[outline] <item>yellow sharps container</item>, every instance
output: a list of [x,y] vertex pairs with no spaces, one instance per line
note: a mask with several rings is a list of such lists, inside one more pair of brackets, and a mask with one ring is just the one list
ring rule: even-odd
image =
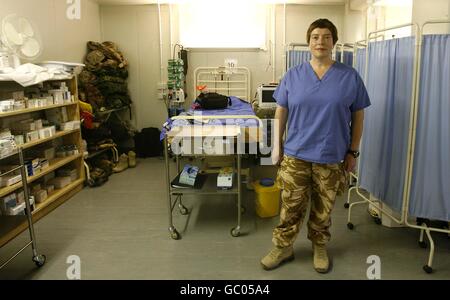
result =
[[254,188],[256,195],[256,212],[258,216],[263,218],[275,216],[279,214],[280,196],[280,190],[275,184],[273,179],[265,178],[254,182]]

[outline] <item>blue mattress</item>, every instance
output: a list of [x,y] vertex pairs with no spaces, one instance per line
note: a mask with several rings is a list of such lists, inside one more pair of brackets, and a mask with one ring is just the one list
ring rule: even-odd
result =
[[[231,104],[228,108],[224,109],[208,110],[204,110],[200,109],[192,110],[192,109],[186,112],[179,115],[208,116],[235,115],[255,115],[254,111],[249,103],[234,96],[230,96]],[[202,125],[223,125],[227,124],[232,125],[238,125],[242,127],[257,127],[259,124],[256,119],[246,119],[239,118],[235,119],[210,119],[207,123],[203,123]],[[192,125],[192,123],[188,120],[174,120],[171,125],[174,126],[179,126]],[[201,124],[201,122],[199,121],[194,121],[194,124]]]

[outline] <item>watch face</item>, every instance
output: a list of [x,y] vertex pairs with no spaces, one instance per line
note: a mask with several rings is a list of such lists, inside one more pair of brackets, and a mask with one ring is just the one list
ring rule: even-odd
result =
[[360,154],[359,151],[348,150],[348,153],[352,155],[354,158],[358,158]]

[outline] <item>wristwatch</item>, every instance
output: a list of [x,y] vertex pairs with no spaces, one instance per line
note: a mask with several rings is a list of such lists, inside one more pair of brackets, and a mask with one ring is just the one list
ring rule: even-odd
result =
[[351,154],[354,158],[358,158],[360,154],[360,152],[356,150],[353,150],[349,149],[348,151],[347,149],[347,154]]

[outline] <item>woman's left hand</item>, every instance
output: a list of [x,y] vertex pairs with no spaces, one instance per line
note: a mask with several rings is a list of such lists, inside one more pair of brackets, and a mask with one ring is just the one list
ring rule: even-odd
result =
[[353,172],[355,168],[356,164],[356,158],[349,154],[348,153],[345,157],[344,162],[344,166],[346,171],[349,172]]

